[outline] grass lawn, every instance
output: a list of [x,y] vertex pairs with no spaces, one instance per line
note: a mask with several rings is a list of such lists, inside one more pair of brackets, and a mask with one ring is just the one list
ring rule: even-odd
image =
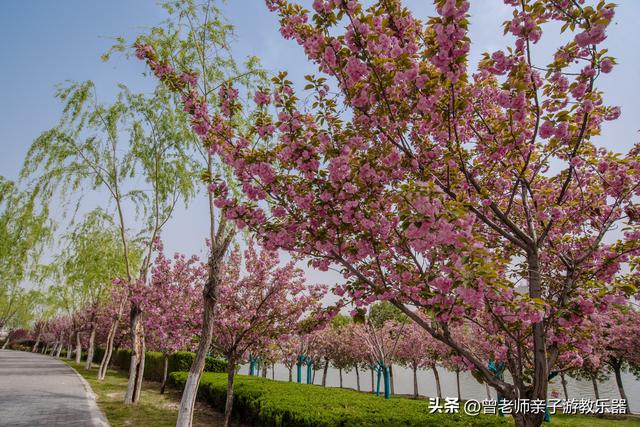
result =
[[[175,425],[180,395],[178,391],[168,388],[164,395],[159,393],[160,386],[157,382],[144,381],[140,402],[133,406],[127,406],[122,403],[127,384],[127,373],[119,371],[110,371],[104,381],[97,381],[95,368],[89,371],[84,370],[84,364],[79,365],[71,361],[64,361],[87,380],[97,397],[97,403],[113,427],[123,426],[160,427]],[[569,415],[553,415],[551,424],[543,424],[550,427],[606,427],[611,426],[634,427],[640,427],[640,416],[634,416],[623,419],[605,419],[587,416]],[[196,403],[194,426],[222,426],[222,414],[203,402]],[[335,390],[336,394],[347,392],[347,390]]]
[[[97,381],[97,368],[86,371],[83,363],[79,365],[71,361],[64,361],[87,380],[96,396],[97,404],[106,416],[112,427],[126,426],[137,427],[169,427],[175,426],[180,397],[180,393],[171,389],[166,389],[165,394],[160,394],[160,383],[144,381],[140,400],[136,405],[130,406],[122,404],[127,385],[127,372],[109,371],[104,381]],[[195,410],[194,426],[222,426],[223,415],[214,410],[206,404],[197,402]]]

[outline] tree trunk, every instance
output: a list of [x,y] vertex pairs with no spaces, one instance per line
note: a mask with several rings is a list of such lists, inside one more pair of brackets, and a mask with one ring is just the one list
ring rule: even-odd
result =
[[272,380],[275,380],[275,363],[273,363],[272,366]]
[[32,352],[37,352],[38,347],[40,343],[41,336],[41,332],[38,332],[36,339],[36,341],[32,349]]
[[598,382],[596,376],[597,375],[591,375],[591,379],[594,390],[594,392],[596,400],[600,399],[598,387]]
[[372,368],[370,369],[371,375],[371,392],[374,393],[375,393],[375,378],[374,369]]
[[10,340],[9,336],[7,336],[7,338],[2,347],[3,350],[7,348]]
[[204,305],[202,329],[199,345],[184,388],[179,409],[176,427],[191,427],[192,423],[193,411],[194,406],[197,395],[197,391],[200,380],[205,364],[207,353],[211,345],[215,312],[217,297],[217,290],[220,279],[220,272],[222,260],[226,251],[225,245],[212,245],[212,253],[209,258],[209,276],[203,292]]
[[46,354],[48,351],[49,345],[47,342],[43,347],[41,352],[42,354]]
[[228,359],[228,373],[227,390],[225,406],[224,417],[224,427],[229,427],[230,423],[233,405],[234,380],[235,370],[235,359],[233,356]]
[[142,312],[140,308],[137,304],[131,303],[131,318],[130,316],[132,350],[128,384],[124,399],[124,404],[135,404],[139,399],[141,389],[144,370],[145,354],[144,327],[142,321]]
[[56,350],[58,345],[58,341],[55,341],[52,347],[51,347],[49,355],[52,356],[54,356]]
[[432,365],[431,368],[433,372],[435,380],[437,393],[439,399],[440,398],[441,400],[442,396],[441,384],[440,382],[439,373],[435,365]]
[[288,369],[288,381],[291,382],[293,381],[293,373],[292,375],[293,366],[289,366]]
[[395,395],[394,383],[394,379],[392,366],[391,364],[388,366],[389,372],[390,389],[391,395]]
[[[546,341],[546,337],[544,319],[532,324],[533,342],[533,363],[534,367],[532,389],[531,394],[526,398],[541,400],[546,400],[549,375],[547,362]],[[528,252],[527,257],[527,261],[529,285],[528,291],[531,298],[542,298],[542,282],[540,273],[539,256],[537,247],[532,247]],[[539,419],[541,424],[544,413],[530,415],[533,420]]]
[[414,399],[417,399],[419,395],[418,387],[417,370],[417,366],[415,365],[412,366],[413,374],[413,380],[414,392],[413,390]]
[[58,345],[55,358],[60,358],[60,356],[63,346],[63,344],[62,339]]
[[328,370],[329,364],[329,359],[325,357],[325,361],[323,369],[322,384],[323,387],[326,387],[326,383]]
[[563,389],[565,400],[568,400],[569,398],[567,386],[567,383],[564,372],[560,372],[561,382]]
[[265,378],[267,377],[267,365],[266,361],[262,363],[262,377]]
[[67,359],[71,360],[72,358],[72,344],[69,336],[69,340],[67,344]]
[[118,308],[118,311],[114,320],[113,320],[108,333],[107,338],[105,345],[105,351],[102,358],[98,372],[97,380],[102,380],[105,378],[108,368],[110,364],[113,351],[114,342],[117,331],[118,325],[120,321],[124,307],[125,300],[123,299]]
[[488,400],[491,400],[491,395],[489,386],[487,382],[485,382],[485,385],[487,397]]
[[620,396],[625,402],[625,413],[630,413],[629,405],[628,401],[623,385],[621,375],[621,364],[614,364],[613,367],[614,367],[614,371],[616,382],[619,392]]
[[79,330],[75,331],[76,347],[75,362],[78,364],[82,363],[81,362],[81,354],[82,350],[81,339]]
[[163,353],[163,376],[160,393],[164,395],[167,380],[168,372],[168,355],[167,353]]
[[87,351],[87,357],[85,367],[86,370],[90,370],[92,366],[95,350],[96,325],[94,321],[91,325],[88,348]]
[[460,371],[458,370],[456,370],[456,375],[457,393],[458,401],[460,401],[462,400],[461,396],[460,377]]
[[339,368],[339,384],[340,388],[343,388],[343,381],[342,368]]
[[357,385],[357,391],[361,391],[360,384],[360,379],[358,366],[356,363],[355,368],[356,377]]

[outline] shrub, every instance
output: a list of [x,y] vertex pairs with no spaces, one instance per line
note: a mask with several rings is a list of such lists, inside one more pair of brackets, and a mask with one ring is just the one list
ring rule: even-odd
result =
[[[260,425],[303,427],[342,426],[435,426],[439,427],[460,426],[509,426],[509,420],[493,416],[469,416],[462,414],[429,414],[427,401],[402,398],[382,399],[372,395],[345,389],[327,388],[319,386],[268,380],[263,378],[238,375],[235,380],[234,406],[233,415],[245,422]],[[227,376],[221,373],[204,373],[199,388],[199,397],[218,409],[224,411]],[[179,388],[183,387],[187,377],[187,372],[173,372],[170,376],[170,383]]]
[[[162,381],[164,366],[164,355],[160,352],[145,352],[145,358],[144,379],[161,382]],[[169,355],[168,366],[168,373],[179,371],[188,371],[195,357],[195,353],[189,352],[177,352]],[[127,349],[119,349],[113,352],[111,366],[116,369],[123,370],[128,370],[130,365],[131,357],[131,350]],[[205,372],[226,372],[227,366],[227,362],[213,357],[207,357],[205,364]],[[99,364],[104,354],[104,348],[96,348],[94,361]],[[82,351],[82,360],[86,360],[86,353]]]

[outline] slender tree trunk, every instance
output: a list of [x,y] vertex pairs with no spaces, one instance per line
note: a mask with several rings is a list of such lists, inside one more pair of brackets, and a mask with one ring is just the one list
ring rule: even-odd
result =
[[456,375],[457,393],[458,401],[461,401],[461,396],[460,377],[460,371],[458,370],[456,370]]
[[436,366],[432,364],[431,368],[433,372],[435,380],[436,386],[437,394],[439,398],[442,398],[442,392],[440,380],[439,375],[439,373]]
[[56,352],[56,358],[60,358],[60,356],[63,346],[63,344],[62,339],[58,345]]
[[390,389],[391,395],[395,395],[394,380],[392,365],[390,364],[388,368],[389,370]]
[[56,350],[58,345],[58,341],[55,341],[53,345],[50,350],[49,354],[50,356],[54,356]]
[[111,362],[111,357],[112,357],[115,338],[120,320],[122,316],[125,305],[126,299],[123,298],[118,307],[115,319],[113,320],[108,333],[107,338],[105,345],[105,351],[102,358],[98,372],[98,380],[103,380],[105,377]]
[[340,388],[343,388],[343,381],[342,368],[339,368],[339,382]]
[[292,375],[293,366],[289,366],[288,369],[288,380],[289,382],[293,382],[293,373]]
[[85,366],[86,371],[91,369],[94,357],[95,348],[96,325],[94,321],[91,326],[90,332],[89,341],[87,352],[87,358]]
[[357,391],[361,391],[360,384],[360,379],[358,366],[356,363],[355,368],[356,377],[357,385]]
[[325,362],[323,367],[322,386],[325,387],[326,387],[326,383],[328,370],[329,364],[329,359],[325,357]]
[[212,245],[212,252],[209,258],[209,276],[203,292],[204,305],[202,329],[199,345],[184,388],[179,409],[176,427],[191,427],[192,423],[193,411],[194,406],[197,395],[197,391],[200,380],[205,364],[207,353],[211,345],[215,312],[217,297],[217,290],[220,280],[220,274],[221,264],[228,245]]
[[616,382],[620,396],[625,402],[625,413],[630,413],[630,410],[628,401],[623,385],[621,375],[621,364],[617,364],[613,365]]
[[135,404],[139,399],[142,383],[144,370],[145,356],[144,327],[142,321],[142,312],[140,308],[136,303],[131,303],[131,338],[132,346],[128,385],[124,398],[124,404]]
[[596,375],[591,375],[591,379],[593,387],[596,400],[600,399],[598,385],[598,383]]
[[81,360],[82,344],[81,346],[81,338],[79,330],[78,329],[75,333],[76,345],[75,363],[80,364]]
[[412,367],[413,373],[413,380],[414,392],[413,390],[414,399],[417,399],[419,395],[418,387],[417,370],[417,365],[413,365]]
[[228,373],[227,390],[225,406],[224,419],[224,427],[229,427],[232,413],[233,403],[234,382],[235,370],[235,359],[233,356],[228,359]]
[[169,358],[167,353],[163,353],[163,376],[160,393],[164,395],[167,380],[168,372],[168,360]]
[[371,392],[374,393],[375,393],[375,376],[374,369],[372,368],[370,369],[371,375]]
[[42,354],[46,354],[48,351],[49,345],[47,342],[43,347],[41,352]]
[[267,377],[267,365],[266,361],[262,363],[262,377],[265,378]]
[[316,366],[314,363],[314,368],[312,372],[312,379],[311,383],[314,384],[315,384],[316,373],[317,371]]
[[272,372],[272,380],[275,380],[275,363],[273,363],[271,367],[272,369],[271,368]]
[[487,382],[485,382],[485,387],[488,401],[489,400],[491,400],[491,397],[490,388]]
[[6,349],[7,348],[10,341],[10,339],[8,335],[7,338],[2,347],[2,349]]
[[40,343],[41,336],[41,332],[38,332],[35,343],[32,349],[32,352],[37,352],[38,347]]
[[72,345],[70,337],[69,336],[69,340],[67,343],[67,359],[71,360],[72,358]]
[[569,398],[567,386],[567,383],[564,372],[560,372],[561,382],[563,389],[565,400],[568,400]]
[[[547,391],[549,378],[549,374],[547,361],[546,338],[544,319],[532,324],[533,346],[533,379],[532,384],[533,388],[528,396],[521,396],[521,398],[525,398],[541,400],[545,401],[547,397]],[[542,298],[542,281],[540,273],[539,255],[537,245],[533,243],[533,247],[528,250],[527,259],[528,277],[529,281],[528,285],[529,297],[534,298]],[[544,413],[528,413],[523,415],[525,422],[534,425],[539,425],[543,423]]]

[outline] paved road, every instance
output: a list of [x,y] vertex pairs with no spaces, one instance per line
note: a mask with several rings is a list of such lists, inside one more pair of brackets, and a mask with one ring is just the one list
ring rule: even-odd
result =
[[7,350],[0,350],[0,426],[41,426],[54,427],[107,426],[104,417],[98,409],[87,385],[74,370],[62,362],[51,357],[32,353]]

